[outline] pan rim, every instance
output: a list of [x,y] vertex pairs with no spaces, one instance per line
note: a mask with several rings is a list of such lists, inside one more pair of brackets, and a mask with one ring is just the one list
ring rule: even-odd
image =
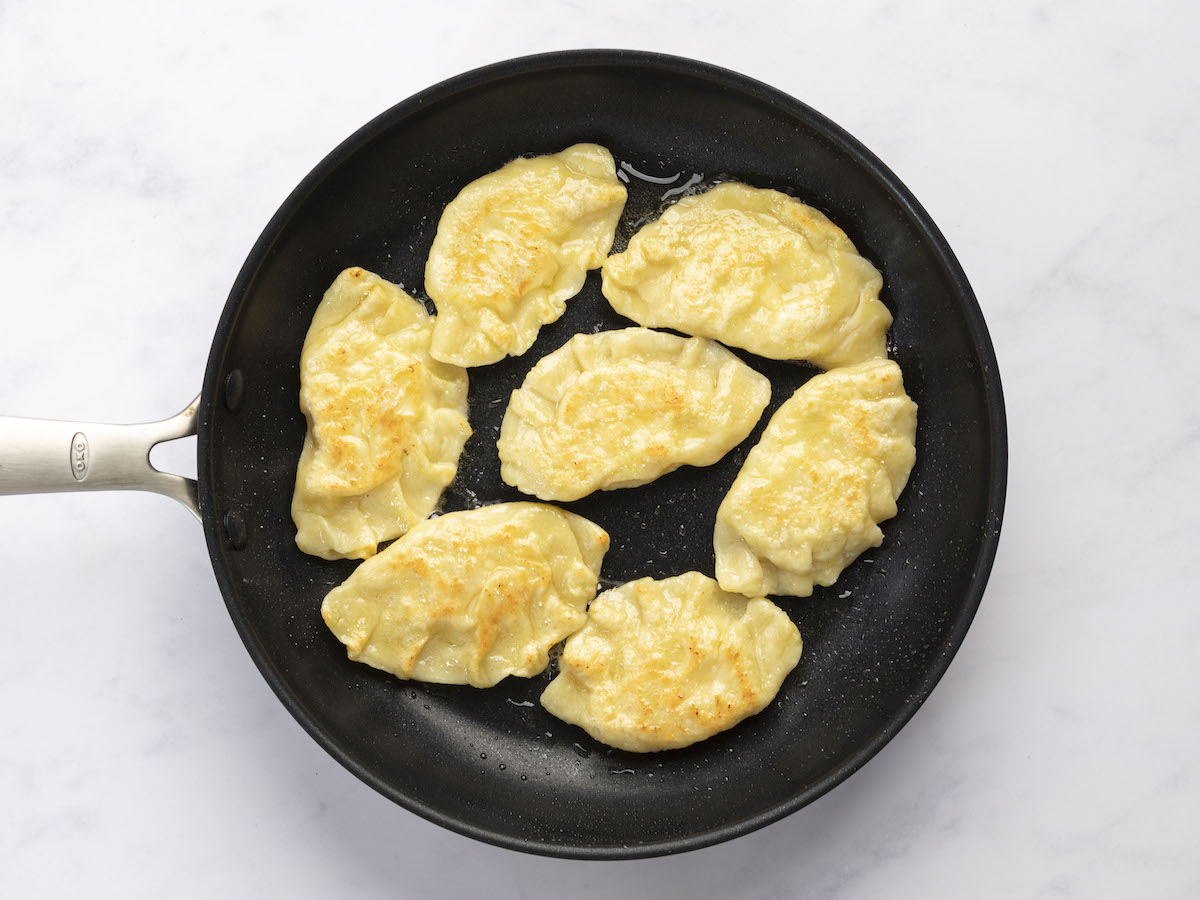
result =
[[[486,65],[441,81],[397,103],[367,122],[326,155],[294,188],[263,229],[237,275],[215,329],[203,381],[197,431],[198,500],[213,571],[233,624],[260,672],[287,710],[326,752],[367,785],[405,809],[454,832],[506,849],[559,858],[620,860],[662,856],[700,849],[753,832],[794,812],[823,796],[867,763],[910,721],[945,673],[961,645],[979,607],[997,551],[1005,502],[1008,461],[1006,416],[997,359],[977,298],[948,242],[922,206],[893,172],[857,139],[807,104],[758,80],[706,62],[656,52],[615,49],[575,49],[523,56]],[[754,815],[685,836],[626,845],[564,845],[501,833],[432,807],[395,789],[351,756],[318,723],[275,664],[235,602],[233,582],[221,558],[228,546],[214,504],[211,458],[213,409],[223,391],[218,379],[229,340],[248,289],[286,225],[312,192],[354,152],[424,108],[480,85],[546,70],[615,67],[690,77],[765,102],[802,121],[836,145],[879,182],[924,234],[953,287],[979,358],[990,441],[987,506],[976,565],[960,611],[936,659],[904,707],[857,752],[833,768],[815,784]]]

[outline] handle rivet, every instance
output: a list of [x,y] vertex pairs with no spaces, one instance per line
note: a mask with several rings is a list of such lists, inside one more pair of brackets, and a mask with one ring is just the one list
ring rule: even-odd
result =
[[233,369],[228,375],[225,381],[223,395],[226,408],[230,411],[235,411],[240,405],[244,396],[245,380],[241,369]]
[[235,510],[227,510],[224,515],[222,521],[226,536],[234,550],[241,550],[246,546],[248,537],[246,525],[242,514]]

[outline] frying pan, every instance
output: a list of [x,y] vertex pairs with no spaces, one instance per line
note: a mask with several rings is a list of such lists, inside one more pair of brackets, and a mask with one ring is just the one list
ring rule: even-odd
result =
[[[998,542],[1007,465],[1004,410],[995,356],[973,292],[940,232],[901,182],[857,140],[804,104],[746,77],[694,61],[638,51],[570,51],[506,61],[451,79],[398,104],[349,137],[305,178],[269,222],[237,277],[216,329],[200,396],[175,418],[142,426],[110,426],[15,419],[0,422],[0,492],[134,488],[162,492],[188,505],[202,522],[217,582],[244,643],[265,678],[300,724],[348,770],[405,808],[465,835],[522,851],[577,858],[629,858],[690,850],[747,833],[804,806],[855,772],[908,721],[947,668],[980,602]],[[852,564],[833,587],[780,601],[805,638],[804,657],[768,709],[731,730],[687,749],[643,756],[612,750],[545,713],[536,702],[553,672],[531,679],[509,678],[489,690],[405,682],[350,661],[320,620],[320,601],[356,564],[311,558],[297,551],[288,507],[305,424],[298,407],[298,358],[308,324],[325,288],[345,266],[362,265],[422,296],[424,262],[442,209],[465,184],[517,156],[553,152],[583,140],[610,147],[630,190],[615,248],[680,194],[727,178],[784,190],[825,211],[884,273],[883,299],[895,316],[889,346],[920,409],[917,464],[881,546]],[[597,494],[564,506],[603,525],[613,541],[603,569],[604,584],[713,569],[712,528],[716,508],[772,412],[816,370],[739,354],[773,381],[772,403],[753,435],[715,467],[679,470],[645,487]],[[472,436],[441,506],[446,511],[523,497],[500,481],[495,441],[508,396],[538,359],[578,332],[628,326],[603,300],[595,272],[560,321],[546,327],[530,353],[470,373]],[[149,467],[150,446],[194,431],[198,435],[196,483]]]

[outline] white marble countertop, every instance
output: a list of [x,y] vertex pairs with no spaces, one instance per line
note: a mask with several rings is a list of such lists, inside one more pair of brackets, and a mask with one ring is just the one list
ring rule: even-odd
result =
[[[830,4],[477,2],[432,4],[316,2],[160,4],[8,1],[0,5],[0,270],[5,280],[0,345],[0,413],[107,421],[142,421],[172,414],[197,392],[214,325],[244,256],[276,207],[313,164],[359,125],[410,93],[460,71],[514,55],[577,46],[626,46],[688,55],[745,72],[809,102],[866,143],[909,185],[944,231],[974,285],[997,348],[1008,407],[1011,448],[1008,505],[999,555],[980,613],[947,675],[913,721],[859,774],[806,809],[743,839],[673,858],[589,864],[531,857],[462,839],[395,806],[355,779],[304,734],[258,675],[224,611],[198,525],[177,505],[151,494],[0,497],[5,584],[0,657],[0,896],[229,896],[574,897],[1200,897],[1200,612],[1196,539],[1200,518],[1200,315],[1191,263],[1200,240],[1198,7],[1182,0],[1131,5],[1021,0],[983,12],[955,2]],[[166,465],[187,468],[190,448],[166,453]]]

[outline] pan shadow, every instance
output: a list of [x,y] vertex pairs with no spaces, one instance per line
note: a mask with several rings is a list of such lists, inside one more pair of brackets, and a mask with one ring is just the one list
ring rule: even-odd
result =
[[[953,707],[952,689],[931,700],[910,725],[858,774],[819,800],[766,828],[726,843],[669,857],[611,862],[565,860],[533,856],[474,841],[427,822],[388,801],[332,762],[316,744],[300,738],[292,727],[259,729],[245,745],[253,757],[244,763],[275,784],[268,787],[269,794],[300,799],[286,828],[296,858],[337,869],[337,883],[366,896],[394,895],[401,888],[404,897],[536,897],[569,885],[576,897],[618,896],[671,898],[716,897],[791,897],[801,888],[806,896],[833,896],[899,858],[946,814],[936,810],[954,803],[959,782],[951,756],[935,751],[940,718]],[[332,879],[332,872],[313,873],[318,880]],[[291,761],[283,765],[263,765],[263,760]]]

